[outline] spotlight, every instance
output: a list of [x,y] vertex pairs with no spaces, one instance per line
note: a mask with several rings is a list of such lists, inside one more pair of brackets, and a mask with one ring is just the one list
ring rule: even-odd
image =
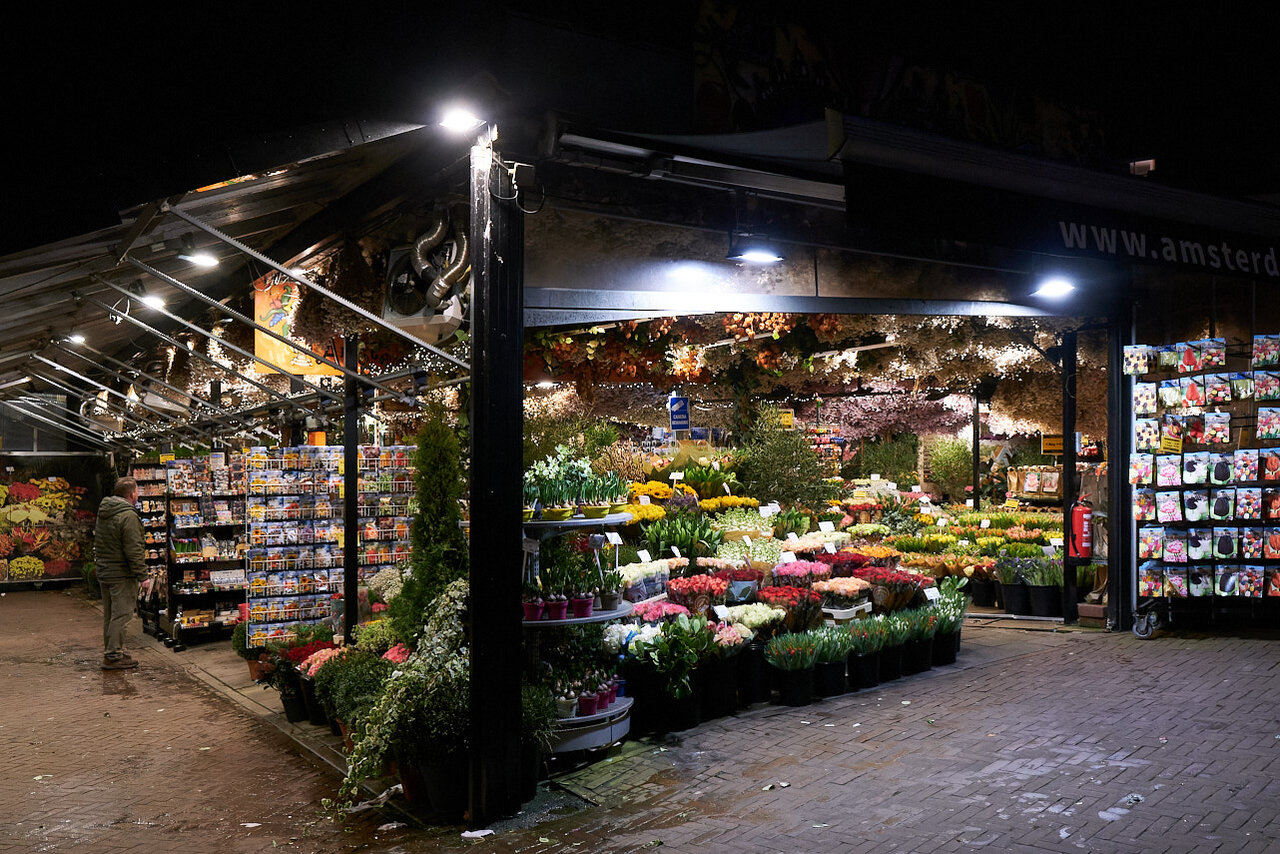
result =
[[1075,290],[1075,285],[1067,278],[1060,276],[1053,276],[1042,280],[1031,295],[1051,299],[1061,299]]
[[439,123],[441,127],[453,133],[464,133],[475,129],[485,123],[467,108],[457,106],[446,109]]
[[197,266],[206,268],[216,266],[219,262],[215,256],[207,251],[196,249],[192,235],[188,234],[182,237],[182,249],[177,257]]
[[766,237],[760,235],[741,233],[731,235],[729,252],[726,257],[730,260],[758,264],[776,263],[784,260],[784,256],[776,245]]
[[84,335],[77,333],[71,333],[66,339],[67,342],[78,345],[82,345],[86,343],[86,339]]

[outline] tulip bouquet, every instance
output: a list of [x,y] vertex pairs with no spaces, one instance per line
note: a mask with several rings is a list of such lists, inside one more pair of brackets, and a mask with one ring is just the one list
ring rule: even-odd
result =
[[767,644],[765,650],[766,661],[775,668],[788,671],[812,669],[817,660],[818,652],[818,639],[813,635],[806,633],[787,633],[772,638]]
[[817,622],[821,615],[822,596],[809,589],[790,586],[765,587],[757,594],[761,602],[783,609],[787,614],[787,626],[794,631],[804,631]]
[[796,561],[788,563],[780,564],[774,567],[773,574],[777,584],[788,584],[799,587],[809,587],[816,581],[824,580],[831,576],[831,567],[823,562],[811,561]]
[[712,604],[723,604],[728,586],[728,582],[711,575],[696,575],[692,576],[672,578],[667,584],[668,597],[673,602],[697,610],[697,604],[701,601],[702,608]]
[[635,606],[634,614],[643,621],[656,623],[673,619],[677,617],[690,615],[689,609],[682,605],[664,601],[652,601],[642,603]]
[[833,608],[850,608],[866,600],[869,594],[870,585],[865,579],[850,577],[844,577],[814,582],[812,590],[822,595],[825,607]]

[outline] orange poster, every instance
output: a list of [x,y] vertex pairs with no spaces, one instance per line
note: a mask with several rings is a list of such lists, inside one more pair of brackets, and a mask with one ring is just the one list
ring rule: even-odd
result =
[[[256,323],[284,337],[291,337],[291,328],[293,316],[297,309],[299,297],[299,286],[296,282],[271,274],[254,282],[255,298],[254,319]],[[291,374],[306,375],[340,375],[340,371],[306,356],[299,351],[265,334],[259,330],[255,330],[255,355]],[[256,367],[259,372],[270,373],[272,368],[257,362]]]

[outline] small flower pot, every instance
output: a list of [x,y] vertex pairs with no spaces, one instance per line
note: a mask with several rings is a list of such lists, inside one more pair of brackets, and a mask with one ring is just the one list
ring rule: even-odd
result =
[[594,694],[578,696],[578,716],[587,716],[595,714],[597,710],[597,696]]
[[573,618],[584,618],[589,617],[593,614],[594,597],[585,597],[583,598],[573,598],[570,602]]
[[566,521],[574,515],[575,511],[575,507],[558,507],[548,508],[544,507],[542,511],[542,517],[543,521]]
[[557,713],[558,717],[562,719],[567,718],[575,717],[578,702],[577,699],[556,699]]
[[880,658],[879,681],[883,683],[901,678],[903,670],[903,646],[900,644],[896,646],[884,646],[880,652]]
[[848,658],[848,680],[850,688],[854,691],[874,687],[880,683],[880,650],[867,653],[851,653]]
[[605,517],[609,513],[610,505],[606,504],[598,505],[583,505],[581,509],[584,517],[589,518],[596,519]]
[[611,611],[618,610],[621,605],[622,593],[616,590],[611,592],[604,592],[600,594],[600,611]]
[[550,600],[545,603],[546,620],[562,620],[567,618],[569,604],[568,600]]
[[805,706],[811,704],[813,696],[813,668],[796,670],[781,670],[777,671],[779,694],[779,702],[784,705],[793,706]]
[[526,621],[540,621],[546,604],[540,600],[536,602],[526,602],[522,603],[523,613],[523,619]]
[[922,672],[932,668],[933,645],[934,641],[933,637],[905,641],[902,648],[902,673],[907,674],[913,674]]

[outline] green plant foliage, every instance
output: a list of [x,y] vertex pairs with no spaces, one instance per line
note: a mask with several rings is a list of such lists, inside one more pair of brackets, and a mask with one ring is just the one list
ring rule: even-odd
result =
[[767,663],[780,670],[797,670],[812,669],[818,659],[819,641],[814,633],[786,633],[770,639],[765,646],[765,656]]
[[808,532],[811,522],[810,515],[796,508],[789,508],[772,517],[771,521],[774,527],[774,537],[781,539],[785,539],[789,533],[794,532],[798,536],[802,536]]
[[825,626],[814,630],[813,634],[817,641],[817,662],[830,663],[844,661],[852,650],[854,645],[854,639],[849,629],[843,626]]
[[930,479],[943,494],[955,498],[964,496],[964,487],[972,484],[973,467],[972,462],[972,444],[969,440],[944,438],[934,438],[926,442]]
[[341,720],[354,732],[362,732],[368,712],[382,691],[394,667],[393,663],[372,652],[354,650],[328,661],[315,675],[316,696],[331,709],[335,716]]
[[705,617],[692,617],[682,614],[664,624],[660,633],[650,640],[636,642],[633,651],[635,657],[646,662],[663,678],[665,690],[671,697],[679,699],[692,693],[692,675],[699,661],[715,655],[715,634]]
[[526,684],[522,687],[521,700],[521,741],[525,744],[536,744],[542,752],[550,749],[550,742],[558,715],[555,700],[548,688],[544,686]]
[[723,532],[714,528],[707,517],[692,511],[678,510],[644,526],[645,547],[654,559],[672,556],[671,546],[677,547],[683,557],[714,557],[723,540]]
[[836,488],[826,480],[824,465],[801,431],[782,429],[777,408],[768,407],[763,409],[750,431],[743,449],[743,458],[738,470],[745,494],[758,498],[763,502],[772,500],[791,507],[822,508],[828,498],[835,498]]
[[256,661],[265,650],[261,647],[249,647],[247,641],[248,622],[240,621],[233,630],[231,641],[233,652],[245,660]]
[[916,468],[920,438],[912,434],[902,434],[886,439],[879,437],[867,440],[841,472],[846,479],[866,478],[875,473],[881,474],[882,478],[901,485],[917,483],[919,479]]

